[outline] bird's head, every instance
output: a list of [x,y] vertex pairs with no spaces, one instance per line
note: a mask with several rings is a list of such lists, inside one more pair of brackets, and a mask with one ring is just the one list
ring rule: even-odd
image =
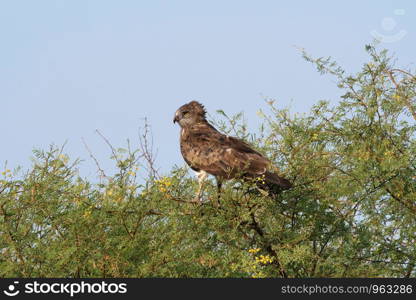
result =
[[175,115],[173,121],[174,123],[178,122],[181,127],[187,127],[205,120],[206,113],[205,109],[203,105],[196,101],[191,101],[191,102],[184,105],[179,108],[175,113]]

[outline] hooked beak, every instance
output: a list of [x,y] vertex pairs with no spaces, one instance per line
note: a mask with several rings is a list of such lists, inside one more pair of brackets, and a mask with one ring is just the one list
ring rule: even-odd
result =
[[179,116],[178,112],[176,112],[174,117],[173,121],[174,125],[176,122],[179,122]]

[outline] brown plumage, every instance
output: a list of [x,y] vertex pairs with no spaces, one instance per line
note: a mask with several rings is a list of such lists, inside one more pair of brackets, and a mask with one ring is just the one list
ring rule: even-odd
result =
[[202,104],[193,101],[180,107],[175,113],[174,122],[178,122],[181,127],[180,142],[181,152],[185,161],[193,170],[197,172],[200,185],[197,198],[200,202],[204,179],[210,174],[216,177],[218,185],[218,190],[220,191],[222,181],[234,178],[250,179],[261,178],[258,182],[259,187],[267,190],[273,193],[277,193],[292,186],[288,180],[279,176],[275,173],[271,171],[271,162],[260,153],[252,148],[245,142],[237,138],[225,135],[216,130],[206,119],[206,112]]

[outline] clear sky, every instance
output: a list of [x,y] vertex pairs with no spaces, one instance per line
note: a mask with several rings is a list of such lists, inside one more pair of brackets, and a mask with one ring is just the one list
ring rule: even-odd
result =
[[170,1],[38,0],[0,0],[0,101],[1,105],[0,126],[2,134],[0,153],[0,162],[8,161],[10,167],[29,167],[32,148],[46,148],[52,143],[60,145],[68,141],[66,149],[70,156],[85,159],[80,173],[87,176],[94,175],[94,167],[80,138],[85,140],[105,168],[110,168],[108,148],[94,131],[98,129],[117,147],[124,146],[127,137],[137,144],[138,128],[143,125],[143,118],[147,117],[153,128],[155,146],[158,150],[157,165],[167,173],[175,164],[182,165],[183,161],[179,151],[179,127],[172,124],[173,113],[181,105],[194,99],[204,103],[211,115],[219,108],[230,114],[244,111],[251,128],[257,128],[261,121],[254,113],[260,108],[265,108],[264,98],[274,98],[280,106],[290,105],[292,112],[303,112],[320,98],[336,101],[339,93],[331,77],[320,76],[311,65],[304,61],[295,46],[302,47],[315,56],[331,56],[352,73],[367,59],[363,45],[373,42],[374,34],[385,35],[380,47],[387,48],[397,55],[401,66],[414,66],[416,49],[416,1],[216,1]]

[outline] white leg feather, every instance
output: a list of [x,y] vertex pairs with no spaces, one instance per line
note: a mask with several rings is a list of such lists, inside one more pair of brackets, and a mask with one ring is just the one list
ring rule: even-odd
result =
[[198,180],[199,186],[197,195],[195,199],[198,202],[202,203],[202,198],[203,188],[205,181],[208,176],[208,173],[202,170],[198,172],[196,172],[196,173]]

